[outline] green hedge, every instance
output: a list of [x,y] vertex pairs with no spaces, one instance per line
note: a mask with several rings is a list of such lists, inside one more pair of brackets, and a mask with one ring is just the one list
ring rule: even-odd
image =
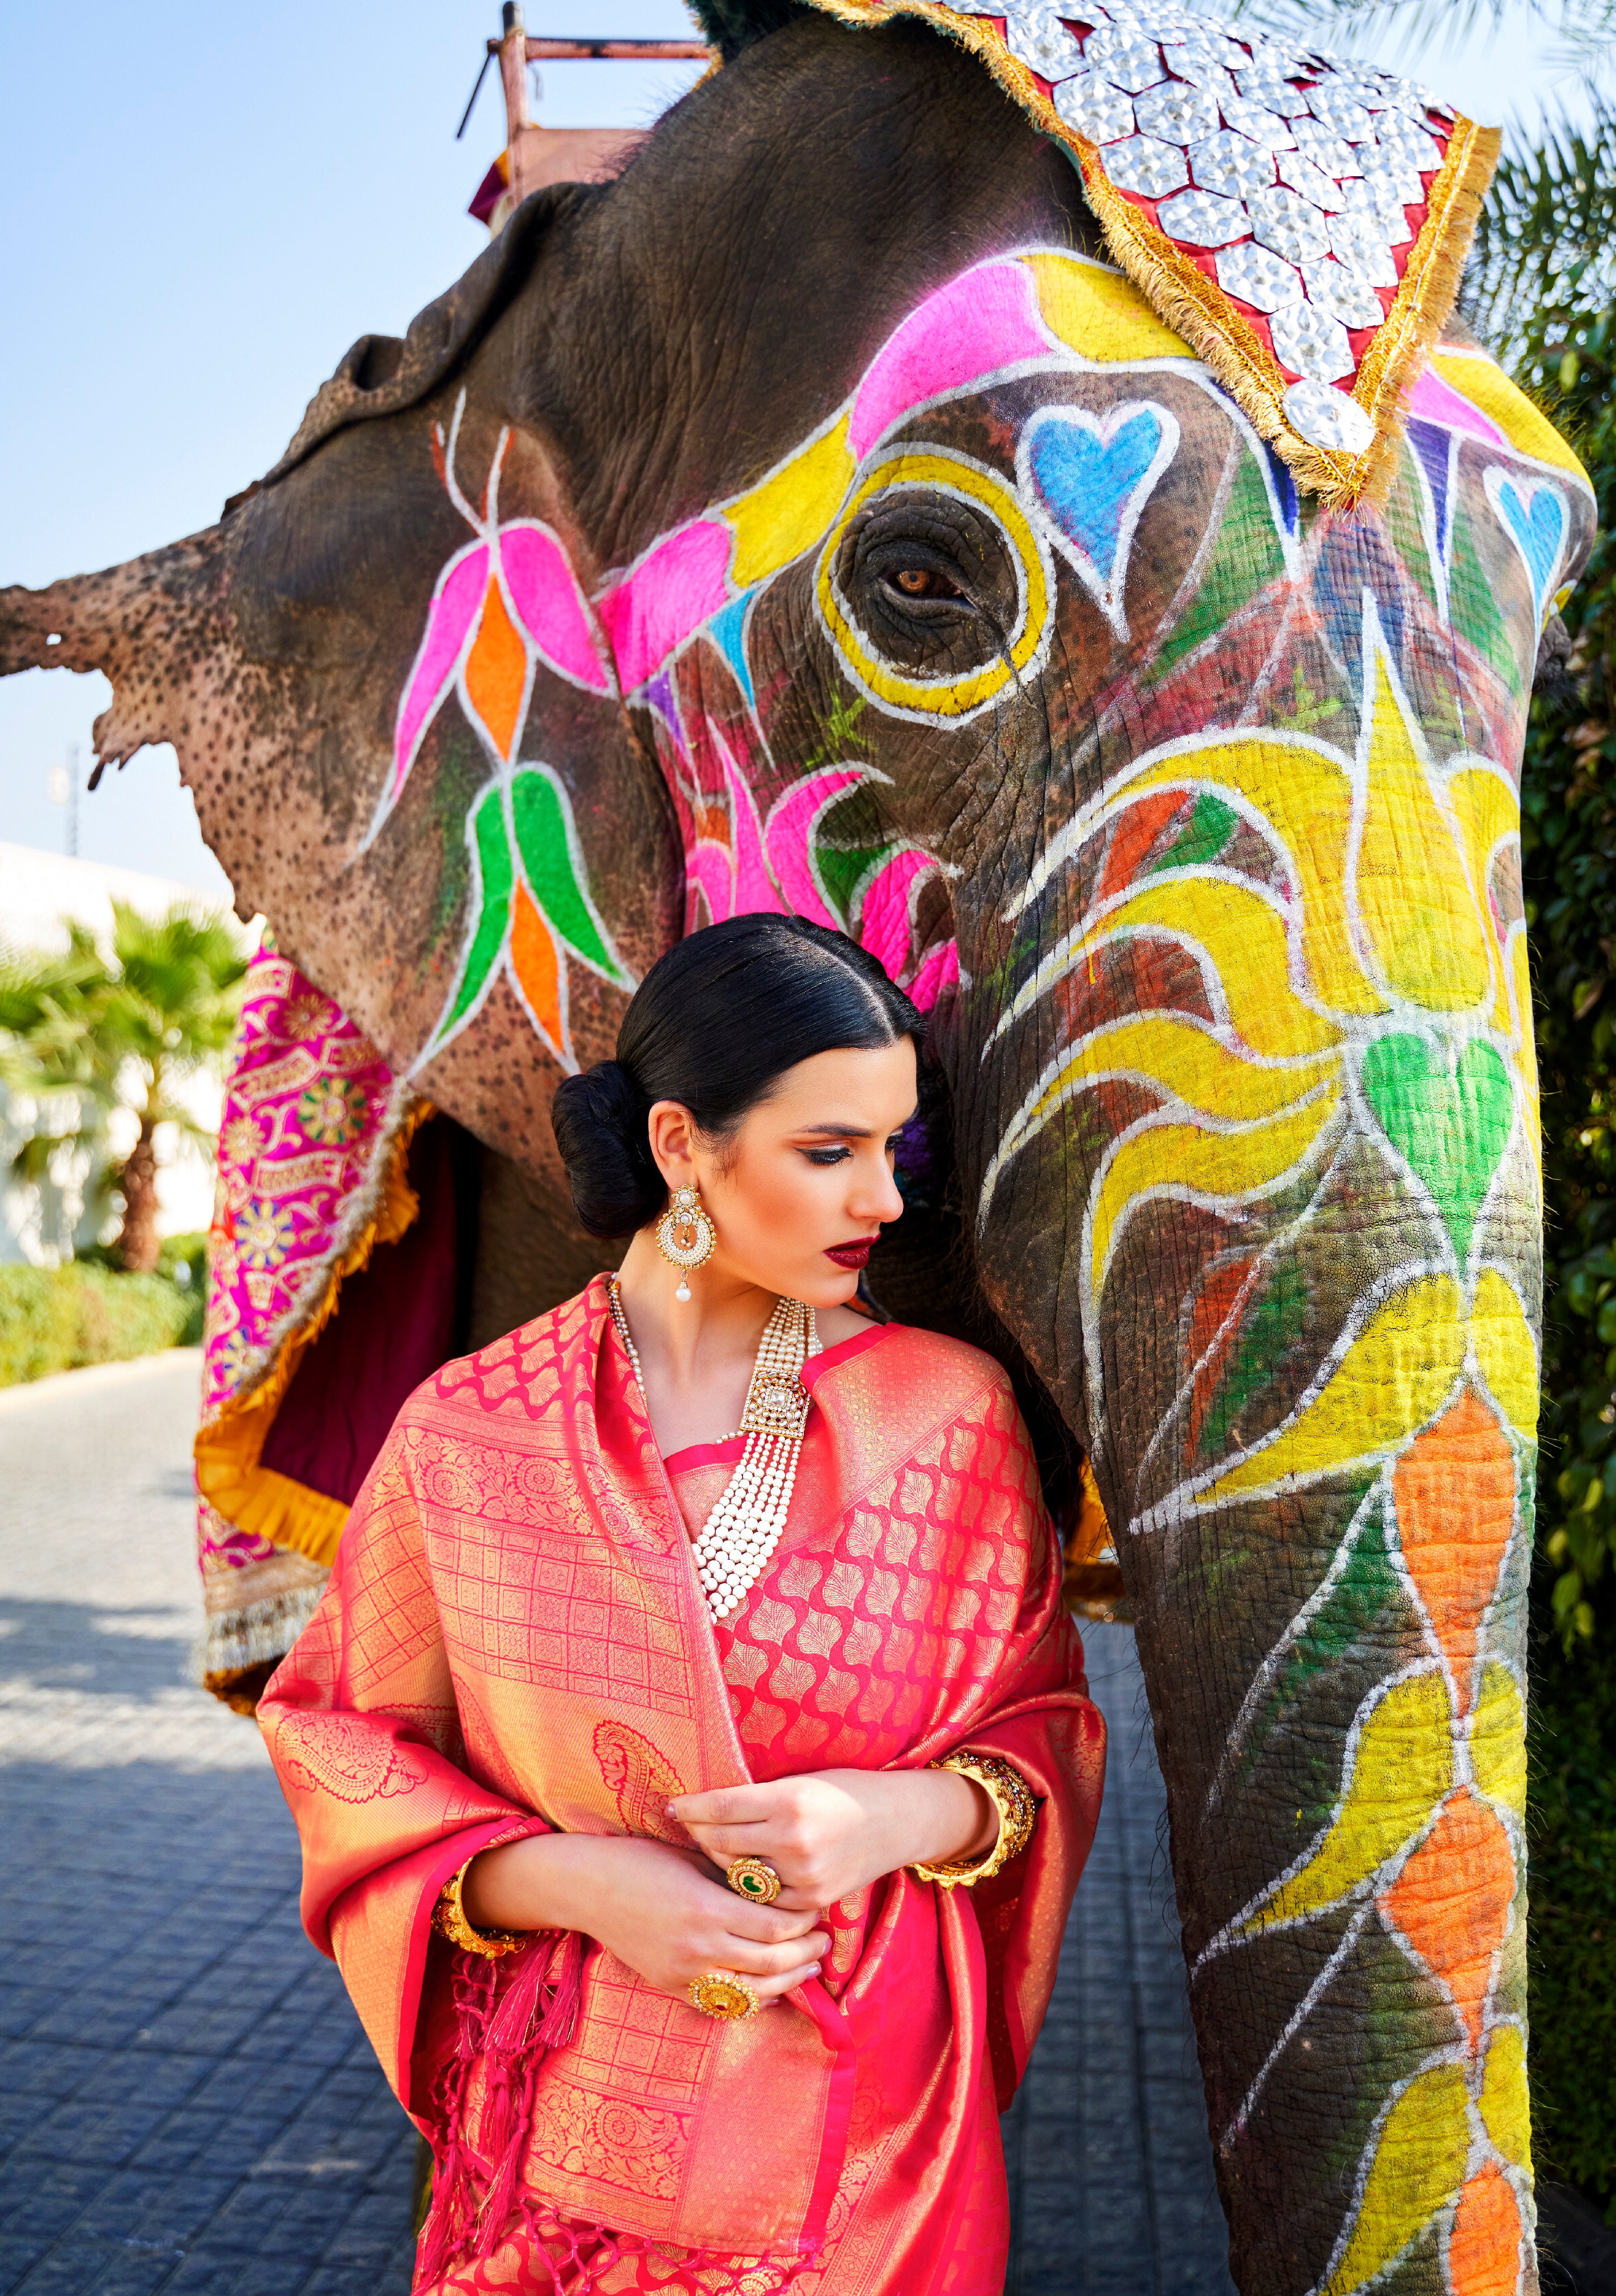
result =
[[1546,1283],[1538,1562],[1533,1581],[1530,1777],[1532,2064],[1539,2163],[1574,2183],[1616,2223],[1616,314],[1581,315],[1541,331],[1521,376],[1581,452],[1599,494],[1602,535],[1566,615],[1575,644],[1568,670],[1533,703],[1522,788],[1525,894],[1532,941],[1543,1095]]
[[201,1287],[178,1284],[164,1275],[119,1273],[95,1265],[79,1263],[52,1270],[15,1264],[0,1265],[0,1387],[32,1381],[62,1370],[91,1364],[128,1359],[193,1341],[201,1335]]

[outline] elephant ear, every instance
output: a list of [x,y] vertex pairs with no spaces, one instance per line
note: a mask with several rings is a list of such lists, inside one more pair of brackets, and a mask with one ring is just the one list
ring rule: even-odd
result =
[[424,399],[463,361],[527,284],[550,229],[561,215],[600,194],[600,186],[557,183],[526,198],[500,234],[451,288],[416,316],[405,338],[365,334],[346,352],[334,374],[316,392],[289,447],[263,479],[226,503],[226,516],[259,490],[284,478],[327,439],[354,423],[399,413]]
[[728,62],[747,45],[779,29],[805,11],[800,0],[692,0],[693,12],[706,39],[718,52],[722,61]]

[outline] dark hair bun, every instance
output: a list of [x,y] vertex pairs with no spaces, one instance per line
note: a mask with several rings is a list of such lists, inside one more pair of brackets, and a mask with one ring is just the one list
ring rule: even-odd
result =
[[650,1153],[647,1122],[650,1103],[642,1095],[628,1070],[614,1059],[562,1081],[552,1106],[554,1134],[569,1175],[575,1208],[583,1227],[598,1237],[613,1238],[635,1232],[661,1210],[667,1191]]
[[926,1024],[908,996],[889,979],[875,955],[833,930],[792,914],[746,913],[688,935],[662,955],[636,992],[620,1025],[616,1058],[561,1084],[553,1104],[553,1123],[579,1219],[588,1232],[607,1239],[636,1231],[661,1212],[668,1191],[651,1155],[647,1119],[653,1104],[667,1099],[687,1110],[699,1133],[712,1142],[724,1142],[787,1070],[829,1049],[883,1047],[909,1036],[920,1054]]

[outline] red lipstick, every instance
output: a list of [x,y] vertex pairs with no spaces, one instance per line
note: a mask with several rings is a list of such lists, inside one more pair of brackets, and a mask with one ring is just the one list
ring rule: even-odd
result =
[[861,1270],[866,1266],[875,1238],[868,1238],[826,1249],[825,1256],[845,1270]]

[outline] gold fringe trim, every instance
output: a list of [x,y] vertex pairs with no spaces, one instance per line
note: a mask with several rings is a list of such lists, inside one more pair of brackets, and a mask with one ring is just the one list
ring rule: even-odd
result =
[[1108,179],[1098,146],[1064,123],[1032,75],[978,19],[956,17],[936,0],[808,0],[810,4],[856,29],[873,29],[903,16],[915,17],[967,48],[1043,132],[1071,155],[1114,258],[1166,324],[1182,335],[1292,472],[1299,487],[1331,509],[1381,499],[1389,489],[1402,438],[1401,398],[1451,311],[1479,209],[1497,160],[1501,135],[1457,116],[1443,161],[1428,193],[1428,211],[1393,302],[1360,365],[1352,397],[1375,424],[1374,442],[1358,457],[1311,445],[1294,430],[1284,410],[1284,374],[1275,357],[1219,287]]
[[1416,240],[1394,304],[1361,362],[1354,395],[1376,424],[1376,442],[1362,459],[1368,466],[1360,488],[1373,501],[1389,488],[1402,433],[1402,394],[1415,383],[1454,307],[1483,198],[1492,180],[1501,149],[1501,130],[1483,127],[1457,117],[1447,152],[1429,191],[1426,219]]
[[419,1199],[405,1177],[409,1146],[421,1126],[437,1111],[424,1099],[407,1111],[381,1147],[386,1161],[376,1205],[363,1226],[333,1254],[317,1297],[292,1330],[284,1330],[268,1367],[251,1387],[227,1398],[198,1432],[193,1447],[197,1484],[201,1497],[232,1525],[329,1567],[335,1556],[349,1511],[346,1505],[258,1464],[273,1420],[300,1360],[335,1312],[342,1281],[366,1267],[376,1246],[398,1240],[420,1213]]

